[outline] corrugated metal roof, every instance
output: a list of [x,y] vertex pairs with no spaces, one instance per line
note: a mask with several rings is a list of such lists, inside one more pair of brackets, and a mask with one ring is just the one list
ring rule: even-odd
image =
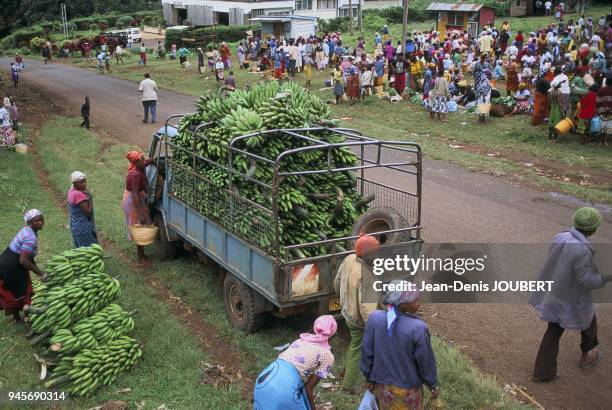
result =
[[286,15],[263,15],[258,17],[249,19],[249,21],[258,22],[288,22],[292,20],[310,20],[315,21],[319,18],[312,16]]
[[429,11],[450,11],[471,12],[475,12],[480,10],[483,6],[483,4],[469,3],[465,3],[460,2],[456,3],[431,3],[427,9]]

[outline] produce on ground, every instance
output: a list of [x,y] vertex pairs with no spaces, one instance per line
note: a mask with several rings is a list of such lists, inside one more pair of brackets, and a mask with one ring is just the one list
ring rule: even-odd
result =
[[496,98],[492,98],[490,102],[495,103],[503,105],[508,108],[513,108],[516,102],[514,97],[511,95],[509,96]]
[[[184,117],[179,124],[179,134],[173,138],[173,161],[182,165],[172,169],[171,192],[204,215],[264,250],[273,254],[274,234],[271,212],[273,199],[270,189],[257,183],[272,185],[275,165],[233,151],[230,165],[228,146],[233,138],[253,133],[254,135],[237,141],[233,146],[275,162],[281,153],[291,149],[312,146],[313,142],[280,133],[258,134],[259,130],[298,129],[321,125],[332,127],[329,105],[294,82],[283,83],[271,82],[254,86],[249,91],[237,90],[226,97],[210,94],[203,95],[196,104],[197,112]],[[280,245],[292,245],[350,236],[352,227],[357,218],[366,211],[373,197],[363,197],[356,189],[357,175],[353,170],[284,177],[279,186],[278,199],[280,230]],[[324,149],[313,149],[286,156],[280,162],[280,171],[298,172],[328,169],[328,151]],[[348,148],[341,145],[329,149],[329,164],[335,169],[358,166],[360,159]],[[345,137],[326,130],[302,130],[298,132],[315,140],[335,144],[344,143]],[[300,258],[329,253],[331,248],[324,246],[312,246],[287,256]],[[201,177],[195,182],[190,171],[194,171]],[[243,198],[261,205],[263,209],[248,203]],[[230,166],[242,176],[226,171]],[[201,158],[193,159],[192,150]],[[343,249],[344,243],[338,245],[339,250]]]
[[137,341],[125,335],[134,329],[134,321],[129,313],[113,302],[120,294],[120,282],[104,272],[103,251],[99,244],[89,247],[80,247],[52,257],[46,265],[50,278],[43,284],[36,283],[32,306],[28,313],[32,329],[29,335],[33,346],[43,344],[49,361],[44,365],[55,366],[45,386],[49,388],[59,388],[74,395],[89,395],[101,386],[113,383],[118,374],[132,367],[143,353]]

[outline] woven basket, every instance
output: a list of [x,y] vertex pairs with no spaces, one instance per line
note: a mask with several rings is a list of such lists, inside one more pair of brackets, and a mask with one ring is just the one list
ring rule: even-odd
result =
[[132,238],[135,243],[140,246],[144,246],[149,245],[154,243],[157,237],[158,227],[154,225],[143,225],[138,224],[129,226],[129,230]]

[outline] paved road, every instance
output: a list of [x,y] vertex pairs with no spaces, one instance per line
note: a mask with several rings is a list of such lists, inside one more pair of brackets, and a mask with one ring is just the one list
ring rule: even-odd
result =
[[[612,370],[612,305],[599,305],[600,339],[605,358],[598,368],[584,372],[577,369],[579,335],[569,332],[563,339],[559,359],[561,378],[553,384],[537,385],[528,380],[537,347],[545,326],[537,320],[532,310],[525,305],[479,304],[436,304],[428,307],[436,316],[428,320],[434,332],[442,334],[467,353],[480,368],[506,382],[512,382],[524,387],[548,408],[612,408],[612,382],[609,376]],[[430,242],[532,243],[547,242],[558,232],[568,227],[572,212],[581,204],[577,200],[513,184],[498,178],[476,173],[438,161],[426,160],[424,167],[423,221],[426,239]],[[78,115],[83,96],[91,96],[93,126],[102,130],[115,140],[147,147],[152,131],[162,124],[141,124],[142,110],[136,83],[56,63],[46,66],[39,62],[30,61],[22,80],[31,83],[66,105],[71,113]],[[159,91],[158,117],[160,121],[170,114],[193,111],[194,97],[168,91]],[[593,240],[612,244],[612,209],[601,206],[606,220]],[[3,66],[9,62],[5,59],[0,59]],[[609,266],[602,269],[611,274]]]

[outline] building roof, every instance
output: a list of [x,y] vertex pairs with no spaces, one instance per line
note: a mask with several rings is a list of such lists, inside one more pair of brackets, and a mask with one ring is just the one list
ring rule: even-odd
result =
[[456,3],[431,3],[426,10],[431,11],[449,11],[470,12],[474,12],[478,11],[483,8],[483,4],[458,2]]
[[310,16],[288,15],[270,15],[268,16],[261,16],[254,18],[249,19],[249,21],[254,22],[289,22],[293,20],[309,20],[316,21],[318,17]]

